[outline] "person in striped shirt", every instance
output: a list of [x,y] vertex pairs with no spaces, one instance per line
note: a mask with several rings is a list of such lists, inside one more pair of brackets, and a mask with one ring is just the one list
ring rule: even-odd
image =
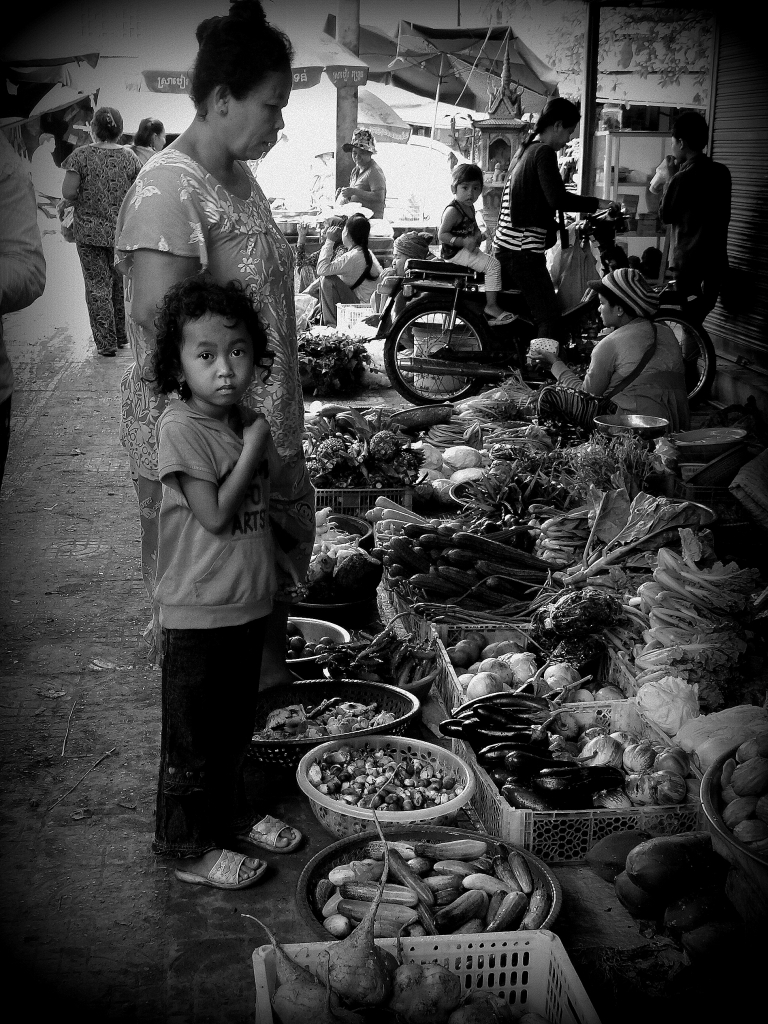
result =
[[524,292],[538,329],[538,336],[564,340],[555,290],[546,265],[546,250],[554,245],[557,238],[556,212],[562,210],[590,213],[611,207],[611,201],[578,195],[566,190],[557,164],[557,152],[564,147],[572,136],[580,118],[578,107],[564,98],[556,97],[548,102],[537,121],[534,131],[514,156],[503,193],[494,241],[494,254],[501,264],[503,287],[517,287]]

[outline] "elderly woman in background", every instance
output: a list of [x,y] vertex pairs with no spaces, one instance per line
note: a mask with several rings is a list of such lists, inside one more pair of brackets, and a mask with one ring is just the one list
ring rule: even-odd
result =
[[118,347],[127,346],[122,275],[114,267],[114,245],[116,221],[123,200],[142,167],[136,155],[117,142],[123,130],[122,116],[115,108],[102,107],[95,112],[90,125],[92,142],[73,151],[62,164],[66,171],[62,186],[62,198],[72,203],[74,210],[73,231],[84,279],[86,301],[94,342],[99,356],[114,357]]
[[[153,391],[148,373],[155,337],[155,319],[160,301],[171,285],[205,269],[217,283],[240,281],[256,307],[275,358],[268,382],[255,381],[244,400],[265,414],[286,469],[279,489],[272,490],[270,517],[300,576],[307,571],[314,539],[314,492],[302,454],[303,400],[298,365],[293,284],[294,253],[272,218],[269,204],[247,164],[270,151],[284,125],[281,109],[287,104],[292,85],[290,40],[267,23],[260,5],[252,0],[237,0],[226,17],[209,18],[197,28],[199,51],[191,77],[191,96],[197,110],[190,127],[145,166],[124,203],[117,226],[116,251],[126,282],[127,329],[137,360],[122,380],[121,440],[129,453],[141,518],[143,575],[149,595],[153,598],[157,558],[157,516],[162,494],[157,474],[157,422],[168,400]],[[291,580],[283,578],[267,633],[260,687],[292,681],[284,660]]]
[[136,155],[143,166],[155,153],[160,151],[166,146],[166,135],[164,125],[160,120],[151,118],[144,118],[140,122],[132,143],[126,147]]
[[[690,417],[682,351],[670,328],[652,321],[657,308],[657,298],[640,271],[632,268],[621,268],[610,272],[600,281],[590,281],[588,286],[599,294],[602,321],[612,332],[599,340],[593,351],[588,371],[583,381],[561,360],[557,351],[545,352],[539,357],[550,365],[560,387],[584,392],[596,397],[610,397],[621,414],[635,414],[661,417],[668,420],[671,432],[689,428]],[[548,388],[540,399],[539,411],[569,420],[567,395],[559,394],[560,388]]]
[[[410,259],[427,260],[434,259],[428,246],[434,242],[434,236],[427,232],[410,231],[398,236],[393,242],[393,258],[391,266],[384,271],[377,280],[375,292],[372,303],[377,312],[382,312],[398,280],[405,276],[405,262]],[[401,291],[395,299],[391,313],[393,321],[403,310],[407,301]]]

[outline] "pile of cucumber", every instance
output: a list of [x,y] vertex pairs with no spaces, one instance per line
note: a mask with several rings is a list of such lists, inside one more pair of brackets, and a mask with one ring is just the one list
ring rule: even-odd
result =
[[[552,892],[548,880],[532,870],[527,856],[524,852],[500,842],[489,843],[483,840],[462,839],[437,843],[388,841],[389,873],[375,921],[375,937],[416,936],[540,929],[549,916],[552,908]],[[333,868],[318,884],[315,894],[316,905],[321,908],[324,927],[333,937],[344,938],[361,921],[375,898],[384,869],[384,844],[373,840],[362,850],[366,857]]]

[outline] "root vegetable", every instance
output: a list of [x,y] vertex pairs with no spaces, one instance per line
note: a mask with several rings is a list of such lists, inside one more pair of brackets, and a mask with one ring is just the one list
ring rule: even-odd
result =
[[274,949],[276,961],[276,990],[272,998],[272,1007],[283,1024],[305,1024],[309,1020],[315,1024],[362,1024],[362,1018],[357,1014],[342,1008],[336,996],[310,972],[292,960],[267,926],[253,915],[243,914],[242,916],[256,921],[266,933]]
[[503,997],[490,992],[472,991],[467,997],[462,1006],[453,1011],[445,1024],[503,1024],[514,1021],[516,1017],[513,1010]]
[[[377,911],[381,903],[389,868],[389,852],[374,809],[373,816],[381,841],[384,845],[384,870],[377,894],[364,918],[350,934],[330,947],[327,960],[321,960],[318,965],[318,974],[322,980],[329,984],[332,990],[349,1005],[362,1008],[379,1006],[386,1002],[392,990],[392,982],[398,963],[394,956],[374,943],[374,924]],[[304,1020],[313,1019],[308,1015]]]
[[466,696],[469,700],[491,693],[500,692],[510,689],[496,675],[489,672],[478,672],[467,685]]
[[442,1024],[460,1002],[462,992],[459,978],[441,965],[432,963],[421,964],[413,962],[399,966],[394,977],[392,996],[388,1006],[397,1013],[399,1020],[406,1024]]

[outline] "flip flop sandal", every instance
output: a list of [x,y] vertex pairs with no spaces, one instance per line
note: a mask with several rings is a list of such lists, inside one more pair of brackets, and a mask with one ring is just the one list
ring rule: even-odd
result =
[[[282,854],[291,852],[297,848],[303,840],[303,836],[297,829],[270,815],[266,815],[263,819],[253,825],[247,834],[238,835],[238,839],[273,853]],[[276,842],[281,832],[289,829],[297,833],[296,840],[285,846],[277,846]]]
[[247,888],[257,883],[269,866],[264,861],[252,876],[239,881],[240,871],[245,861],[253,858],[227,850],[223,850],[217,861],[210,870],[206,876],[182,870],[178,868],[174,871],[176,878],[187,883],[210,886],[218,889],[231,890],[239,890]]
[[515,315],[509,312],[505,312],[496,317],[488,318],[487,319],[490,326],[499,326],[508,324],[516,320]]

